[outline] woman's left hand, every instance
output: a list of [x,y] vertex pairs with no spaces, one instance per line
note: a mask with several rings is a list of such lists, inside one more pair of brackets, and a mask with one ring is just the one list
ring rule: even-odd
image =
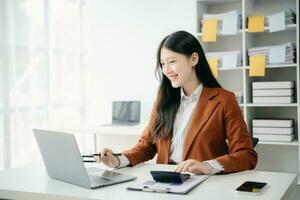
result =
[[193,159],[189,159],[189,160],[182,161],[177,167],[175,170],[175,172],[190,172],[196,174],[207,174],[207,175],[212,173],[213,172],[213,168],[210,164],[198,161]]

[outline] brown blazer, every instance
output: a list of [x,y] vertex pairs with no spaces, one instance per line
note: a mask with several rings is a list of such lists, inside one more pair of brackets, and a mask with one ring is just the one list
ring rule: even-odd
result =
[[[233,93],[221,88],[213,88],[203,87],[201,95],[198,101],[191,119],[191,123],[188,129],[184,144],[184,148],[182,156],[183,160],[194,159],[201,161],[215,159],[225,168],[224,173],[234,172],[251,169],[255,168],[257,161],[257,154],[253,148],[252,141],[243,118],[240,108]],[[157,115],[155,103],[149,121],[138,143],[130,150],[123,152],[133,166],[139,163],[152,159],[157,152],[157,163],[162,164],[167,164],[169,160],[169,153],[171,140],[171,136],[166,138],[162,138],[153,143],[151,139],[151,128]]]

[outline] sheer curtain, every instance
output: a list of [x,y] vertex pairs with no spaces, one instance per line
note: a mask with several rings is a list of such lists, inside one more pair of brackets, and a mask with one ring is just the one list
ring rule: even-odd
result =
[[[38,149],[31,128],[46,128],[66,130],[70,129],[75,130],[84,128],[86,122],[85,117],[87,84],[88,74],[86,45],[84,37],[85,33],[85,26],[86,2],[82,0],[0,0],[0,169],[12,167],[31,162],[38,156]],[[79,136],[80,147],[86,151],[90,151],[89,140],[87,143],[85,137]]]

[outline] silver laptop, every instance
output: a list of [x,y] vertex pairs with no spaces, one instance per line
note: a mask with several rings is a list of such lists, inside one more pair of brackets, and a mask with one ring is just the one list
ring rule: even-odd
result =
[[138,125],[140,122],[140,101],[113,101],[112,104],[112,120],[111,124],[105,124],[101,126],[120,126],[124,125],[125,126],[129,126]]
[[92,189],[100,187],[128,181],[136,179],[136,177],[94,167],[92,168],[86,168],[84,164],[74,135],[66,133],[46,130],[33,129],[34,134],[40,150],[43,159],[45,164],[48,175],[52,178],[55,179],[87,188]]

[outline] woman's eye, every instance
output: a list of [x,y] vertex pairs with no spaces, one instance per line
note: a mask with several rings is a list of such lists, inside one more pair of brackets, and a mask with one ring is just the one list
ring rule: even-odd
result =
[[175,63],[175,61],[170,61],[170,63]]

